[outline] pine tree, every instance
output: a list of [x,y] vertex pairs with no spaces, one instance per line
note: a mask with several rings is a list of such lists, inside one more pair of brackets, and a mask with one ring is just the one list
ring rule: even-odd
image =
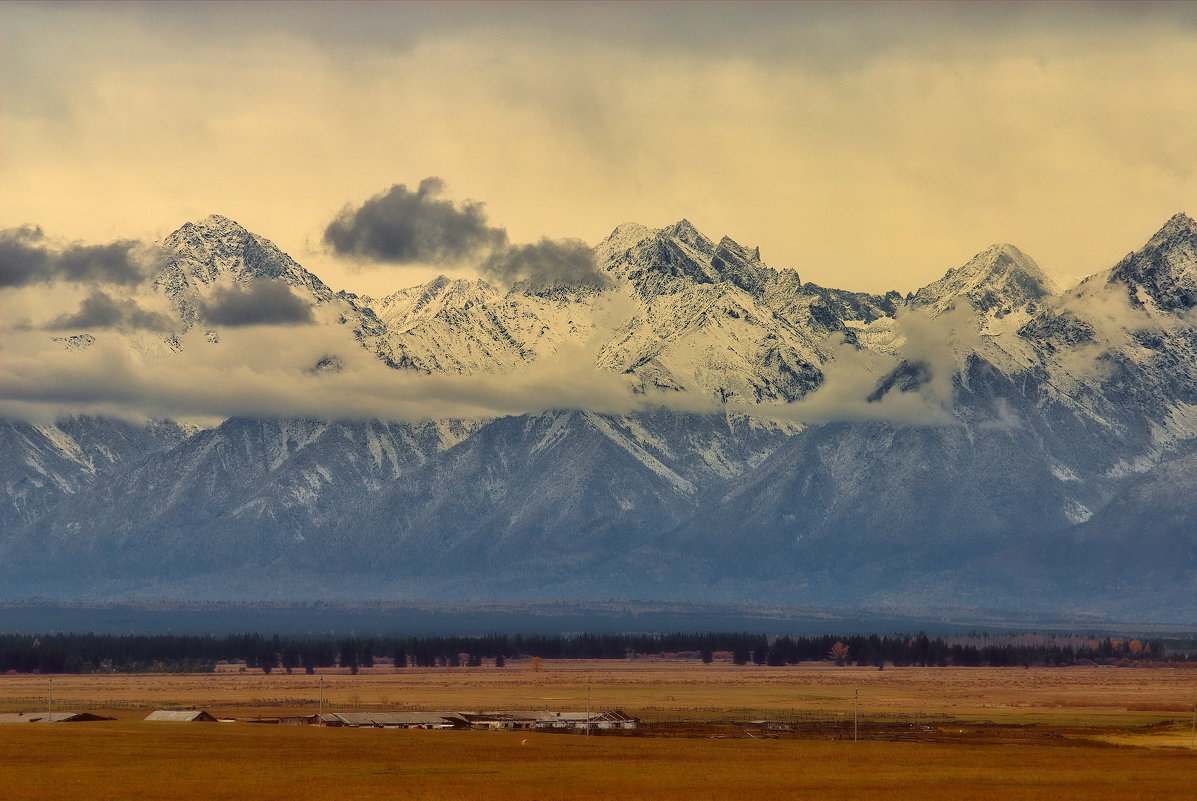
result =
[[349,667],[351,675],[356,675],[359,671],[359,666],[356,643],[352,640],[346,640],[341,643],[339,658],[340,667]]

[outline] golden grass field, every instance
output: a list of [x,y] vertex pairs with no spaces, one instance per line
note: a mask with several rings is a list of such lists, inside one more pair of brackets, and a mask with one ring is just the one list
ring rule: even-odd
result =
[[[365,669],[355,677],[336,669],[315,676],[229,672],[192,675],[90,675],[53,677],[54,709],[78,709],[100,702],[116,722],[0,726],[0,799],[331,799],[364,792],[391,798],[466,799],[632,798],[1005,799],[1197,799],[1197,750],[1190,750],[1189,720],[1197,697],[1197,670],[1178,668],[840,668],[820,664],[778,668],[645,660],[545,662],[543,671],[515,659],[506,668]],[[365,707],[584,709],[588,688],[594,708],[619,707],[650,720],[745,720],[805,713],[848,720],[858,690],[861,720],[930,716],[934,736],[922,743],[811,739],[751,739],[747,725],[692,729],[689,737],[585,737],[543,733],[356,730],[240,724],[142,723],[147,708],[191,704],[228,717],[267,716],[290,710],[311,711],[322,694],[325,710]],[[44,709],[48,677],[0,675],[0,711]]]
[[652,799],[693,801],[735,799],[959,799],[1115,799],[1192,800],[1197,758],[1184,751],[1119,747],[1018,747],[904,743],[614,738],[492,732],[437,732],[209,724],[162,724],[121,722],[68,725],[12,725],[0,728],[0,763],[5,778],[3,796],[10,801],[169,799],[297,799],[328,800],[361,797],[408,799]]
[[[862,714],[931,714],[994,722],[1096,725],[1142,725],[1187,715],[1197,703],[1197,668],[1142,668],[1090,667],[1056,668],[876,668],[836,667],[824,663],[782,667],[704,665],[693,660],[637,660],[545,660],[542,671],[534,671],[527,660],[511,660],[505,668],[369,668],[352,677],[343,669],[321,670],[317,675],[224,671],[211,674],[117,674],[61,675],[53,677],[53,694],[63,709],[82,701],[155,706],[172,704],[219,708],[239,716],[248,709],[296,708],[324,696],[327,708],[353,703],[442,709],[585,707],[588,687],[595,707],[617,707],[652,718],[712,719],[726,715],[709,709],[742,709],[741,717],[759,717],[754,711],[848,712],[858,690]],[[0,676],[0,712],[44,703],[48,678],[34,675]]]

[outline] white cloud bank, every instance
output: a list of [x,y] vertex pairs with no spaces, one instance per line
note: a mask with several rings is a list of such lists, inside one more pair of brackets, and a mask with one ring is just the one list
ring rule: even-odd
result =
[[[912,424],[950,424],[953,375],[975,344],[975,326],[965,315],[947,315],[934,321],[920,313],[902,315],[894,325],[899,347],[895,354],[878,354],[841,343],[825,366],[824,386],[791,404],[719,404],[695,391],[633,391],[634,378],[594,366],[600,347],[630,315],[627,298],[612,294],[610,303],[597,309],[595,331],[587,341],[565,345],[525,367],[501,374],[431,375],[388,367],[355,341],[330,308],[317,309],[315,325],[257,325],[219,328],[217,343],[200,327],[179,338],[177,353],[149,334],[122,335],[98,331],[91,347],[73,348],[34,327],[7,330],[0,345],[0,417],[46,422],[66,414],[96,414],[138,419],[174,419],[211,423],[233,416],[338,419],[380,419],[413,421],[450,418],[479,419],[571,408],[620,415],[657,407],[700,413],[732,412],[804,425],[839,420],[884,420]],[[871,400],[883,380],[903,364],[916,366],[921,378],[916,387],[894,388]]]

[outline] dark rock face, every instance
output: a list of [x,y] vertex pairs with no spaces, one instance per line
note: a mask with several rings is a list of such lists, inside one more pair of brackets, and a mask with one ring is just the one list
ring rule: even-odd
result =
[[1181,213],[1169,220],[1140,251],[1130,254],[1110,271],[1107,284],[1125,287],[1128,300],[1132,305],[1140,308],[1150,304],[1165,312],[1182,313],[1197,305],[1197,222]]

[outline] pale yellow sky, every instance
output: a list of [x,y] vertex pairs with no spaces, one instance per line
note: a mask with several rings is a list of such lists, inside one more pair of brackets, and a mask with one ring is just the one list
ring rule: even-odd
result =
[[1197,212],[1197,7],[1193,4],[596,4],[43,4],[3,3],[0,11],[0,229],[32,222],[54,235],[95,243],[125,237],[159,238],[186,220],[221,212],[272,240],[335,287],[377,293],[423,281],[437,270],[389,267],[356,271],[320,246],[322,229],[342,206],[432,175],[445,179],[450,197],[485,201],[490,219],[519,243],[550,236],[597,241],[627,219],[658,227],[687,216],[706,234],[760,247],[767,264],[798,269],[806,281],[858,290],[914,290],[996,241],[1012,242],[1047,267],[1081,276],[1106,267],[1142,243],[1175,211]]

